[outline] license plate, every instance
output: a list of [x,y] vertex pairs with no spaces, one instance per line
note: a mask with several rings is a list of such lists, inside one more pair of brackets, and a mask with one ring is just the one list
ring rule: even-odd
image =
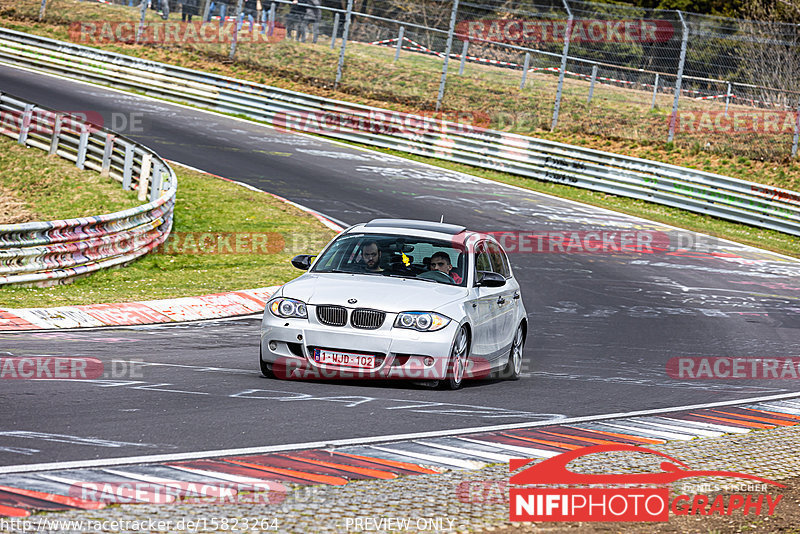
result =
[[323,364],[358,368],[373,369],[375,366],[375,357],[372,355],[368,355],[317,349],[315,349],[313,357],[315,362]]

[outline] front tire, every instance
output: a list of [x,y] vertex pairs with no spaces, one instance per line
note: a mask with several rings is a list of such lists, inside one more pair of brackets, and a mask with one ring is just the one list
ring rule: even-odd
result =
[[272,369],[272,365],[264,361],[262,357],[262,348],[260,345],[259,350],[259,361],[261,373],[265,378],[274,378],[275,376]]
[[518,380],[520,377],[522,365],[524,342],[524,335],[523,326],[521,323],[515,332],[511,347],[507,364],[500,374],[500,378],[508,380]]
[[440,386],[445,389],[454,390],[460,389],[462,386],[466,368],[469,351],[469,336],[466,326],[461,326],[455,338],[448,363],[445,379],[440,382]]

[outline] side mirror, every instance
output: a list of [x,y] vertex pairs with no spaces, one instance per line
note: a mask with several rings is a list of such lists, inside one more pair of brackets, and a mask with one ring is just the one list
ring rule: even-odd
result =
[[303,254],[305,255],[298,255],[292,258],[291,262],[294,267],[301,270],[308,270],[312,263],[315,256],[309,255]]
[[488,271],[478,271],[478,274],[475,285],[479,287],[491,287],[491,288],[504,286],[507,280],[501,275],[497,273]]

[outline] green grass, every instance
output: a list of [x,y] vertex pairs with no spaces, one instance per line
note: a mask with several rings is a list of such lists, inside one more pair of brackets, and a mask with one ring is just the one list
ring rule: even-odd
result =
[[[175,213],[173,234],[180,236],[185,232],[221,233],[235,232],[249,239],[252,234],[264,236],[267,243],[278,243],[280,249],[272,253],[214,254],[196,254],[197,248],[169,246],[132,263],[128,267],[101,271],[69,285],[46,288],[26,288],[7,286],[0,287],[0,307],[8,308],[57,306],[129,301],[188,296],[282,284],[301,273],[288,262],[294,254],[318,251],[334,234],[311,216],[270,196],[203,174],[177,167],[179,185]],[[273,251],[269,245],[259,251]],[[32,160],[37,158],[30,150]]]

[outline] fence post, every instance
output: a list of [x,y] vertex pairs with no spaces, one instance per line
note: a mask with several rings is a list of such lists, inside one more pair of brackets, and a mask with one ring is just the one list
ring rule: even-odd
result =
[[18,138],[18,143],[21,145],[25,145],[26,143],[32,117],[34,105],[32,104],[26,104],[24,110],[20,127],[20,130]]
[[56,155],[58,148],[60,135],[62,126],[62,122],[64,117],[62,113],[57,113],[54,122],[53,132],[53,136],[51,140],[49,155]]
[[147,197],[151,175],[152,165],[152,157],[150,153],[145,153],[142,158],[138,187],[137,199],[141,201],[145,201]]
[[148,2],[148,0],[142,0],[140,10],[141,11],[140,16],[140,23],[137,29],[136,40],[137,44],[141,38],[141,35],[144,30],[146,13]]
[[677,118],[677,112],[679,100],[686,55],[689,29],[683,16],[682,11],[677,10],[683,28],[683,32],[679,64],[678,69],[675,90],[673,105],[669,123],[669,129],[668,142],[673,142]]
[[211,5],[213,2],[213,0],[205,0],[201,22],[204,23],[209,22],[210,18],[210,11]]
[[398,33],[397,43],[395,55],[393,62],[396,62],[399,58],[404,38],[404,26],[400,26]]
[[798,142],[800,138],[800,101],[799,99],[795,120],[795,125],[793,141],[792,152],[792,158],[796,158],[798,151]]
[[729,81],[727,84],[727,91],[725,103],[725,109],[724,116],[727,117],[730,98],[732,94],[731,91],[731,84]]
[[658,90],[660,81],[659,80],[659,73],[656,73],[654,84],[654,88],[652,97],[651,106],[651,110],[653,110],[655,106],[656,101],[656,97]]
[[337,11],[334,16],[333,29],[332,28],[331,43],[330,47],[332,50],[335,48],[336,36],[338,32],[338,28],[340,19],[340,15]]
[[558,83],[556,97],[551,125],[551,131],[554,131],[557,125],[560,108],[564,78],[566,70],[569,47],[571,36],[573,20],[573,16],[567,0],[562,0],[564,6],[567,11],[568,17],[564,40],[564,44]]
[[84,169],[88,145],[89,131],[85,123],[81,123],[81,132],[79,140],[77,156],[76,163],[76,167],[82,170]]
[[242,8],[243,0],[238,0],[236,7],[236,10],[234,14],[234,32],[232,38],[231,46],[229,55],[229,59],[233,61],[235,54],[237,45],[238,37],[238,32],[240,27],[239,18],[241,12],[242,14]]
[[276,17],[276,5],[273,1],[270,6],[268,17],[268,26],[267,35],[271,37],[274,33]]
[[591,102],[593,95],[594,88],[596,80],[598,69],[597,64],[593,65],[591,78],[589,92],[587,100],[587,104]]
[[523,69],[520,86],[520,90],[523,90],[525,86],[528,72],[530,64],[530,53],[526,52],[524,59]]
[[131,144],[127,143],[125,146],[125,152],[123,170],[123,185],[122,183],[123,190],[130,190],[131,188],[133,164],[134,153],[134,149]]
[[113,152],[114,144],[116,136],[108,131],[105,138],[104,151],[101,172],[101,176],[108,176],[110,172],[110,168],[111,160]]
[[469,46],[469,40],[465,39],[462,46],[461,58],[460,59],[459,75],[463,75],[467,55]]
[[343,70],[345,57],[347,40],[349,35],[349,30],[351,22],[353,4],[353,0],[348,0],[343,34],[342,39],[342,45],[340,51],[340,55],[337,68],[337,72],[334,87],[335,91],[338,87],[339,83],[341,79]]
[[42,21],[44,19],[46,10],[46,4],[47,0],[42,0],[40,7],[38,18],[39,21]]
[[152,202],[158,199],[160,195],[160,191],[161,187],[163,166],[157,159],[153,167],[153,171],[152,178],[150,182],[149,201]]
[[444,95],[449,58],[451,52],[453,36],[455,28],[459,0],[454,0],[449,28],[442,73],[439,90],[436,103],[435,110],[439,112]]

